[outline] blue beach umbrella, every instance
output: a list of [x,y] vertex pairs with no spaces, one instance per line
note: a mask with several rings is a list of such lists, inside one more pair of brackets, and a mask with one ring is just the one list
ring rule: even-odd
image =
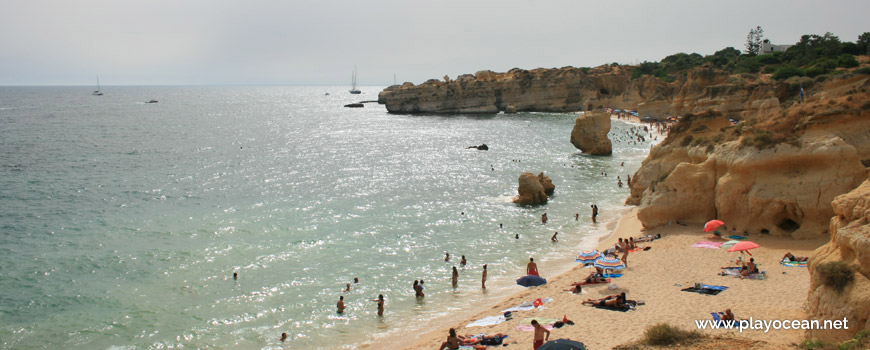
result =
[[580,253],[575,260],[577,262],[581,262],[585,264],[588,264],[592,263],[601,256],[600,252],[597,250],[587,250]]
[[527,275],[517,279],[517,284],[526,287],[535,286],[539,286],[547,283],[546,279],[533,275]]
[[605,257],[601,257],[594,261],[594,266],[603,269],[618,270],[626,268],[625,266],[619,259],[615,258]]
[[581,342],[576,341],[568,339],[558,339],[547,342],[537,349],[540,350],[586,350],[585,345]]

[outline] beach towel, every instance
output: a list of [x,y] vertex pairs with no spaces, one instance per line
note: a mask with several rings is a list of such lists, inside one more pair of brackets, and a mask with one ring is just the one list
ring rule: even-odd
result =
[[723,286],[711,285],[701,284],[701,288],[717,290],[723,291],[727,289],[729,288],[727,286]]
[[[525,302],[517,306],[506,309],[501,311],[503,313],[507,312],[522,311],[527,311],[535,309],[534,302],[535,301],[530,301],[532,302]],[[551,302],[554,300],[551,298],[544,298],[541,303],[546,303]]]
[[746,236],[732,235],[725,237],[734,240],[743,240],[747,238]]
[[602,277],[605,278],[617,278],[622,277],[623,274],[602,274]]
[[701,248],[715,249],[719,249],[722,244],[721,242],[702,241],[692,245],[692,247]]
[[681,291],[692,292],[707,295],[716,295],[722,292],[724,290],[702,288],[688,287],[690,288],[681,289]]
[[807,267],[807,262],[805,261],[795,262],[797,261],[785,261],[785,260],[780,262],[782,265],[792,267]]
[[505,316],[500,315],[498,316],[491,316],[483,318],[466,325],[466,328],[490,326],[500,324],[506,320]]

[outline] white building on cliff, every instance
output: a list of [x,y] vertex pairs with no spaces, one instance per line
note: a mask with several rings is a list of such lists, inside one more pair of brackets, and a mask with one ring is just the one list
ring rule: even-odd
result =
[[768,39],[763,39],[761,47],[761,52],[758,54],[768,54],[774,52],[784,52],[790,47],[794,45],[777,45],[771,44]]

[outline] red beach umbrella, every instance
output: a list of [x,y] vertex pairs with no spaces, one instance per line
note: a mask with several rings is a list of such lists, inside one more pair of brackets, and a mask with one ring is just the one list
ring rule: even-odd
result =
[[733,245],[732,247],[728,249],[728,252],[745,251],[751,255],[751,253],[747,251],[751,249],[757,248],[760,246],[759,245],[753,242],[749,241],[743,241]]
[[714,231],[716,228],[725,224],[723,221],[719,220],[711,220],[706,223],[704,227],[704,232],[707,232]]

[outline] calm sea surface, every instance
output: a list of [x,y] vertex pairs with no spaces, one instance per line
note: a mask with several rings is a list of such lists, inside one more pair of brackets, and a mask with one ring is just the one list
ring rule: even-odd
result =
[[[584,156],[568,142],[575,117],[567,114],[526,114],[487,116],[412,116],[387,114],[383,106],[371,103],[360,109],[343,108],[344,103],[375,99],[380,88],[363,88],[363,95],[348,95],[345,87],[104,87],[105,96],[92,96],[88,87],[1,87],[0,96],[0,344],[3,349],[141,349],[204,348],[208,349],[357,348],[379,339],[420,330],[492,302],[522,288],[513,283],[533,255],[546,278],[569,268],[578,250],[592,247],[607,227],[591,224],[589,204],[597,202],[604,222],[617,219],[629,189],[616,187],[616,176],[634,173],[651,144],[632,144],[625,133],[634,126],[615,121],[611,136],[616,138],[613,157]],[[511,203],[520,173],[545,171],[556,186],[555,194],[545,206],[520,207]],[[464,254],[470,263],[459,270],[459,288],[450,287],[450,270]],[[414,279],[425,279],[426,300],[416,301],[411,286]],[[480,291],[481,264],[489,264],[488,292]],[[386,314],[379,319],[373,298],[386,296]],[[342,294],[348,307],[344,315],[335,314],[335,303]],[[466,150],[466,146],[487,143],[489,151]],[[346,294],[343,289],[355,276],[361,280]],[[542,226],[539,216],[548,212],[549,223]],[[282,331],[290,336],[285,343],[278,341]],[[548,240],[558,230],[559,243]]]

